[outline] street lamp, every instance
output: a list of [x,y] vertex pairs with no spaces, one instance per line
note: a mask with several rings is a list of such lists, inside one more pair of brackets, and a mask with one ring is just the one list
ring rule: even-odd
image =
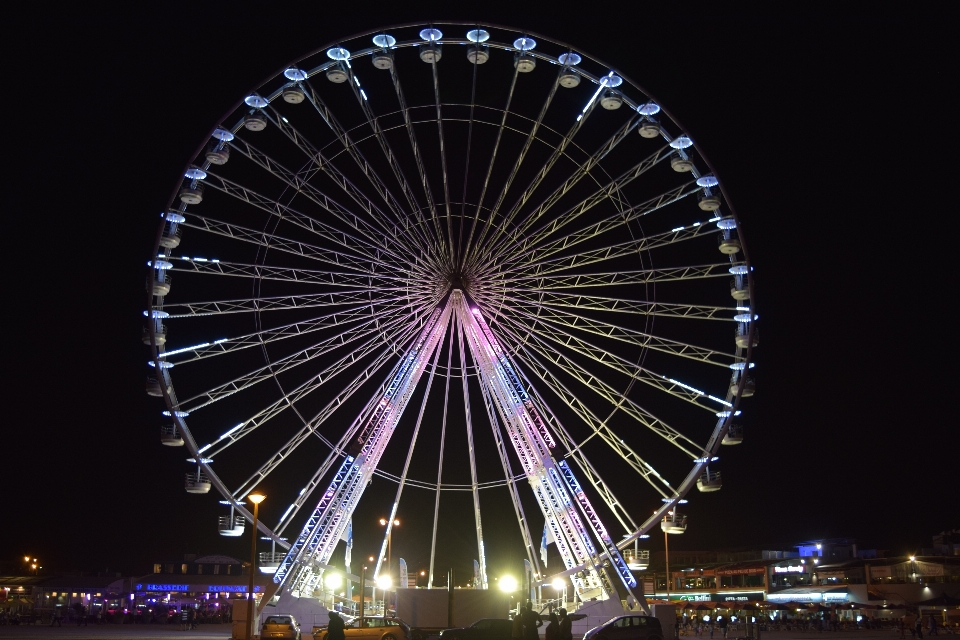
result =
[[502,576],[498,581],[500,590],[506,593],[512,593],[516,591],[518,587],[518,582],[514,577],[510,576]]
[[[391,527],[388,527],[387,534],[387,573],[390,573],[391,569],[392,537],[392,527],[401,525],[399,519],[394,519]],[[386,526],[389,521],[385,518],[380,518],[379,522],[381,526]]]
[[256,571],[256,546],[258,526],[258,508],[260,503],[265,500],[266,496],[258,493],[251,493],[246,497],[254,506],[253,526],[251,544],[251,556],[250,573],[248,595],[248,638],[253,638],[256,632],[256,624],[254,618],[254,578]]

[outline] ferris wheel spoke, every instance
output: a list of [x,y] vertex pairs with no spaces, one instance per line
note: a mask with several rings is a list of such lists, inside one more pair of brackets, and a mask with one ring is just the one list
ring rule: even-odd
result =
[[324,315],[235,337],[221,339],[184,348],[167,349],[160,353],[159,357],[167,359],[175,355],[191,354],[187,359],[176,361],[178,366],[197,360],[228,354],[251,347],[266,345],[281,340],[300,336],[323,330],[344,328],[353,323],[365,321],[373,323],[375,318],[392,313],[397,310],[405,310],[411,308],[409,303],[404,304],[402,298],[396,298],[393,303],[368,300],[364,303]]
[[630,256],[635,256],[644,251],[649,251],[717,233],[719,230],[707,224],[699,224],[689,227],[679,228],[633,240],[618,243],[569,255],[562,256],[536,262],[530,261],[521,269],[516,268],[511,271],[524,276],[540,276]]
[[502,112],[501,121],[498,127],[497,132],[480,195],[477,201],[475,212],[467,242],[467,253],[463,262],[469,268],[473,268],[476,256],[483,239],[487,234],[492,223],[492,216],[488,215],[480,232],[479,238],[474,243],[474,237],[481,214],[497,156],[502,139],[513,98],[519,71],[515,68],[509,89],[505,106]]
[[[515,242],[526,234],[528,230],[542,218],[544,214],[548,211],[581,180],[585,177],[622,141],[632,132],[638,123],[638,119],[630,119],[588,159],[579,165],[573,174],[564,181],[561,185],[530,212],[518,223],[516,231],[511,240]],[[517,211],[529,201],[533,192],[525,192],[514,206]]]
[[[421,209],[413,195],[413,191],[401,166],[380,125],[379,121],[373,112],[369,102],[361,93],[360,84],[352,67],[348,67],[347,71],[351,80],[349,84],[360,107],[366,117],[368,123],[379,143],[382,151],[405,195],[411,208],[410,213],[405,216],[406,227],[416,231],[423,240],[423,246],[432,252],[436,251],[442,243],[439,236],[431,238],[417,221],[410,222],[414,216],[422,221],[420,214]],[[422,179],[426,183],[418,150],[415,146],[414,151]],[[428,206],[435,207],[428,185],[426,191]],[[394,73],[392,77],[398,88],[399,82]],[[406,108],[401,100],[401,108]],[[402,93],[397,94],[402,98]],[[435,224],[433,229],[437,231]],[[437,257],[442,261],[442,257]]]
[[[543,242],[593,208],[608,199],[614,198],[629,184],[643,175],[672,154],[673,150],[667,145],[665,145],[624,173],[566,211],[550,220],[547,224],[531,233],[514,233],[511,240],[495,258],[502,257],[507,250],[516,250],[522,252]],[[549,206],[540,211],[535,211],[533,215],[540,217],[549,210]],[[632,215],[637,212],[628,209],[619,215]],[[597,236],[601,231],[593,233]],[[557,201],[552,199],[551,204]]]
[[297,398],[285,397],[284,402],[290,404],[329,379],[334,377],[366,356],[374,349],[382,346],[388,335],[395,335],[396,331],[385,335],[384,327],[396,323],[390,322],[391,317],[380,317],[372,325],[368,323],[358,327],[349,328],[338,335],[331,336],[319,341],[310,347],[288,355],[270,364],[204,391],[186,400],[180,401],[178,408],[183,411],[194,412],[231,395],[242,392],[266,380],[271,380],[279,375],[359,340],[367,339],[358,345],[354,345],[353,351],[332,362],[297,389]]
[[[556,309],[547,304],[542,304],[537,296],[517,298],[505,298],[517,303],[517,310],[533,305],[538,305],[536,313],[520,312],[525,316],[535,321],[541,321],[572,331],[579,331],[622,342],[721,367],[727,368],[739,357],[734,353],[728,353],[661,337],[648,333],[591,318],[563,309]],[[584,306],[571,301],[569,307],[578,310],[591,308],[587,299]]]
[[355,269],[358,273],[384,277],[375,269],[380,266],[384,271],[402,274],[401,267],[383,260],[363,259],[347,254],[264,231],[260,231],[207,217],[193,214],[188,222],[180,223],[184,226],[240,241],[250,243],[332,265],[338,267]]
[[[337,307],[361,299],[370,289],[351,292],[312,294],[306,294],[290,296],[262,297],[227,300],[170,303],[163,306],[170,319],[239,313],[273,311],[323,307]],[[426,297],[430,292],[421,292]],[[376,292],[376,287],[370,288]]]
[[703,190],[693,181],[659,195],[629,209],[612,215],[601,221],[540,246],[525,244],[524,248],[505,260],[504,264],[513,263],[529,264],[538,263],[551,256],[587,241],[597,238],[626,226],[630,222],[678,202]]
[[[398,202],[385,184],[357,147],[335,116],[320,97],[319,93],[315,91],[311,83],[305,80],[301,84],[307,99],[318,113],[345,150],[365,176],[370,184],[382,199],[402,221],[406,218]],[[400,185],[404,192],[413,213],[420,209],[412,198],[405,180],[400,180]],[[388,229],[392,226],[389,220],[378,218],[378,223]],[[307,156],[311,158],[319,158],[318,152],[312,150]],[[306,152],[306,147],[300,147]]]
[[[396,256],[398,252],[409,251],[409,240],[404,236],[408,229],[401,229],[395,226],[391,228],[392,233],[384,235],[383,231],[370,225],[367,221],[321,191],[310,182],[310,178],[322,169],[318,166],[312,166],[309,171],[293,172],[237,136],[230,144],[231,147],[308,199],[313,202],[364,237],[363,243]],[[331,229],[334,237],[341,242],[349,238],[355,240],[341,231],[312,218],[294,213],[306,219],[305,223],[311,226],[318,226]],[[374,212],[378,210],[370,199],[361,199],[359,203],[368,217],[375,218]],[[321,160],[316,160],[314,164],[323,164]],[[288,211],[280,211],[282,217]],[[379,211],[379,217],[386,217]]]
[[[400,81],[396,65],[392,65],[390,69],[391,79],[404,121],[404,125],[414,158],[424,194],[427,208],[429,212],[430,224],[434,234],[438,248],[443,248],[442,233],[439,226],[436,204],[429,182],[410,113],[410,109],[407,103]],[[418,204],[413,210],[422,214],[422,209]],[[415,204],[415,200],[410,192],[411,202]]]
[[542,276],[537,275],[527,276],[507,276],[498,281],[508,291],[550,291],[566,289],[579,289],[596,287],[630,285],[693,280],[718,277],[730,277],[730,268],[743,263],[733,263],[727,261],[720,263],[681,267],[626,270],[568,275]]
[[707,404],[706,400],[710,400],[727,409],[733,405],[724,399],[708,394],[682,382],[663,376],[616,353],[600,347],[578,336],[555,323],[514,309],[515,314],[526,316],[535,322],[541,322],[540,334],[557,345],[589,358],[599,364],[626,376],[631,380],[638,381],[714,414],[721,409],[716,406]]
[[[596,97],[602,89],[601,87],[588,104],[580,116],[552,153],[539,172],[521,196],[519,200],[524,201],[529,198],[536,189],[543,181],[560,158],[565,154],[567,147],[571,144],[573,139],[593,112],[597,102]],[[512,211],[516,211],[517,208],[516,204]]]
[[[547,362],[561,370],[579,383],[581,387],[599,396],[612,405],[615,409],[623,412],[692,458],[697,458],[703,447],[649,412],[596,376],[585,371],[576,363],[531,332],[528,326],[519,325],[502,317],[497,320],[502,329],[509,332],[518,349],[523,351],[530,359],[524,358],[528,365],[541,365],[536,371],[538,377],[544,380],[556,380],[559,386],[560,380],[548,367],[544,366]],[[528,338],[525,342],[522,337],[528,334]],[[576,401],[580,402],[579,395],[575,395]]]
[[[445,139],[443,127],[443,117],[440,97],[438,68],[435,60],[430,66],[432,71],[437,125],[438,129],[440,154],[444,194],[444,204],[447,223],[447,232],[446,236],[448,255],[452,264],[454,257],[452,220],[450,206],[449,182]],[[481,575],[485,578],[485,573]]]
[[[517,297],[505,296],[505,298],[517,303],[518,309],[526,305],[534,304],[558,308],[574,308],[582,310],[624,313],[681,318],[717,320],[735,322],[733,315],[741,308],[671,303],[651,302],[639,300],[632,300],[620,298],[534,291],[530,294]],[[723,313],[730,313],[730,317],[723,317]]]
[[[387,255],[399,260],[399,256],[411,250],[405,245],[389,250],[378,247],[375,239],[366,242],[355,238],[310,216],[304,214],[289,206],[251,190],[239,184],[217,175],[209,171],[205,180],[207,185],[232,197],[280,219],[291,223],[315,235],[333,246],[349,249],[351,253],[340,251],[333,252],[341,255],[350,256],[356,259],[363,258],[377,262]],[[193,212],[192,217],[201,218],[205,217]],[[334,207],[334,201],[328,200],[327,205]]]
[[239,277],[327,287],[351,287],[355,291],[380,291],[389,292],[410,290],[409,285],[395,282],[389,287],[379,276],[375,277],[325,270],[316,270],[224,261],[217,259],[212,259],[166,256],[164,260],[172,261],[173,265],[170,270],[174,272],[233,277]]

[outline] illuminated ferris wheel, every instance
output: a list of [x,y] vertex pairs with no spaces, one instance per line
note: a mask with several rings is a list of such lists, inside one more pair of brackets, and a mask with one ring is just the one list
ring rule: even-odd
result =
[[[435,508],[420,521],[431,540],[430,573],[446,520],[440,505],[462,499],[475,518],[477,587],[486,587],[491,528],[512,530],[538,575],[568,575],[581,601],[635,590],[633,543],[655,527],[678,534],[687,526],[680,505],[693,486],[705,493],[721,489],[719,446],[741,442],[740,400],[755,393],[751,352],[757,343],[750,266],[739,224],[719,181],[692,138],[652,97],[617,70],[575,48],[526,31],[464,23],[395,26],[350,37],[300,59],[249,93],[216,125],[180,178],[159,224],[149,274],[144,343],[150,347],[148,394],[164,398],[162,443],[187,450],[186,491],[201,495],[215,488],[226,507],[218,518],[221,534],[239,536],[251,517],[242,500],[253,488],[268,485],[277,515],[259,526],[280,550],[264,559],[276,582],[295,595],[312,595],[371,482],[392,495],[384,547],[397,512],[412,493]],[[547,538],[562,559],[563,570],[541,568],[537,548]],[[490,504],[508,504],[515,523],[485,520]]]

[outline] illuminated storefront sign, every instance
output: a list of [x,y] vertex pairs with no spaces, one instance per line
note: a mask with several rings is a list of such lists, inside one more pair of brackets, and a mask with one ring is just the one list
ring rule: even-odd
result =
[[[161,584],[147,583],[146,585],[142,584],[136,584],[136,591],[163,592],[202,592],[204,591],[212,593],[248,593],[248,585],[208,585],[204,586],[200,585],[180,584]],[[260,593],[263,588],[259,585],[255,585],[254,589],[254,593]]]
[[698,602],[741,602],[760,601],[764,600],[764,592],[728,592],[726,593],[710,593],[684,594],[670,595],[671,600]]
[[802,565],[792,565],[788,566],[777,566],[773,567],[775,573],[802,573],[805,571],[805,567]]

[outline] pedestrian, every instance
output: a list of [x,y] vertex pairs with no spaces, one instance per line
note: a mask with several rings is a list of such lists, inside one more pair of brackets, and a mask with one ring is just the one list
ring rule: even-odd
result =
[[82,604],[78,603],[76,606],[76,611],[78,616],[77,623],[78,627],[82,625],[87,626],[86,612],[86,608]]
[[559,640],[572,640],[572,622],[569,617],[565,608],[560,608],[558,612],[559,614],[559,623],[558,636]]
[[54,626],[55,623],[57,627],[62,627],[61,616],[59,608],[55,608],[53,612],[50,627]]
[[922,618],[918,615],[915,622],[915,629],[917,638],[922,640],[923,636],[922,629]]
[[526,611],[526,606],[520,606],[513,620],[511,636],[512,639],[517,640],[524,638],[523,629],[523,618]]
[[936,619],[934,615],[935,614],[931,614],[929,624],[929,633],[931,636],[938,635],[938,628]]
[[188,629],[189,613],[189,607],[182,607],[180,613],[180,630],[184,631]]
[[188,609],[187,620],[187,626],[188,630],[192,630],[196,628],[196,610],[192,607]]
[[723,616],[718,616],[718,625],[724,639],[728,638],[727,637],[727,632],[728,622],[727,618]]
[[327,640],[345,640],[344,626],[345,627],[343,618],[337,612],[330,612],[329,616]]
[[544,636],[545,640],[559,640],[559,620],[556,613],[550,612],[549,621],[545,629]]
[[523,616],[524,640],[539,640],[539,627],[543,626],[543,621],[541,617],[533,608],[532,603],[528,601],[525,612]]

